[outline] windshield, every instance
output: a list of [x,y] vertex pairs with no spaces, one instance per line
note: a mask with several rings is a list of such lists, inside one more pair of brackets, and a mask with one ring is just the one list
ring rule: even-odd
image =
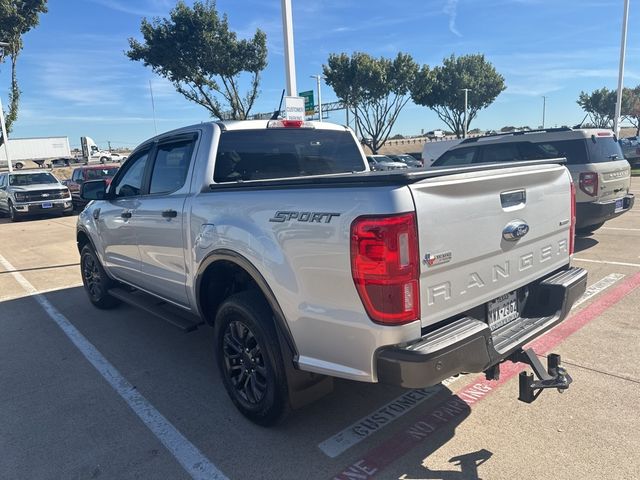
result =
[[86,172],[86,178],[89,180],[104,178],[109,178],[114,177],[118,170],[118,167],[110,167],[112,168],[92,169],[88,169]]
[[220,138],[214,173],[215,182],[232,182],[242,180],[257,180],[365,171],[365,166],[359,150],[350,133],[346,131],[339,131],[312,129],[264,129],[260,130],[242,130],[223,132]]
[[9,185],[16,186],[24,186],[36,184],[57,184],[58,182],[56,178],[49,173],[45,172],[37,172],[39,173],[19,174],[9,175]]

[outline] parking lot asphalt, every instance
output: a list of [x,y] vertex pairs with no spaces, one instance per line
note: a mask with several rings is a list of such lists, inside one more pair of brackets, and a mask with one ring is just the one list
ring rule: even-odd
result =
[[[0,479],[250,478],[310,479],[513,479],[633,479],[640,471],[640,418],[637,407],[640,392],[640,209],[615,219],[589,237],[577,238],[574,265],[589,269],[590,296],[577,306],[568,320],[533,345],[540,354],[559,352],[574,381],[567,393],[545,392],[531,405],[517,401],[517,369],[504,367],[500,381],[489,382],[479,375],[463,375],[442,386],[414,392],[386,386],[336,380],[334,392],[315,403],[292,413],[282,425],[268,430],[249,423],[235,410],[224,390],[213,359],[211,330],[207,326],[187,335],[148,314],[126,306],[104,312],[91,307],[81,286],[73,217],[28,220],[14,224],[0,218]],[[640,179],[633,178],[632,190],[640,194]]]

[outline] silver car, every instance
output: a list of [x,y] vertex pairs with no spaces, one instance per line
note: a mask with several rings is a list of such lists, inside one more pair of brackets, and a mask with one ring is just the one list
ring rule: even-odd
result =
[[60,215],[72,213],[73,207],[72,201],[69,189],[60,183],[57,178],[47,171],[36,170],[24,171],[0,174],[0,212],[8,215],[12,221],[16,221],[25,216],[44,214],[55,214]]
[[366,157],[368,162],[371,169],[375,171],[386,171],[402,169],[407,169],[408,167],[405,163],[392,160],[392,159],[385,155],[370,155]]

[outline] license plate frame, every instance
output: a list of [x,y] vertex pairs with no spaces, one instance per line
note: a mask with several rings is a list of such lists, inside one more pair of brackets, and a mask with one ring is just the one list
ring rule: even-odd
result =
[[625,209],[625,205],[624,198],[620,198],[615,201],[615,206],[614,213],[618,213],[624,210]]
[[520,318],[520,307],[519,305],[517,291],[511,291],[487,302],[487,322],[491,331],[494,331]]
[[41,204],[41,208],[46,209],[48,209],[53,208],[53,203],[51,202],[44,202]]

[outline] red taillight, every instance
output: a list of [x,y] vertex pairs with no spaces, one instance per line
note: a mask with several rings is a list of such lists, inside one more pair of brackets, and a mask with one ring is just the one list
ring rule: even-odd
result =
[[576,216],[576,192],[574,183],[571,180],[571,210],[570,208],[571,213],[569,237],[569,255],[573,255],[575,248],[575,238]]
[[596,196],[598,187],[598,174],[595,172],[581,172],[579,178],[579,188],[585,193],[590,196]]
[[351,254],[352,274],[357,289],[369,317],[375,322],[390,325],[397,325],[414,321],[420,317],[419,285],[419,257],[416,220],[415,213],[409,213],[391,216],[359,217],[351,224]]

